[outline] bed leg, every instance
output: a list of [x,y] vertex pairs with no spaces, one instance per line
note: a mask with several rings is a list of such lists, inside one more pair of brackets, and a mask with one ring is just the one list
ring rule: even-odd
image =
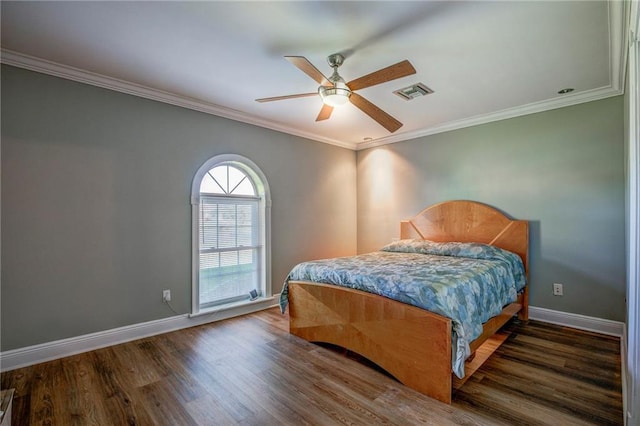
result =
[[522,307],[519,313],[518,314],[518,319],[523,322],[528,322],[529,318],[529,313],[528,309],[529,305],[529,289],[528,284],[524,289],[522,296]]

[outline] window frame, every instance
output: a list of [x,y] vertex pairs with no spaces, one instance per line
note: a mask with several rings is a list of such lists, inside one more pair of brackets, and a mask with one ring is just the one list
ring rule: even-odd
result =
[[[206,161],[198,170],[193,179],[191,191],[192,225],[192,315],[210,311],[214,311],[225,308],[229,304],[220,304],[207,308],[201,308],[199,291],[200,283],[200,246],[199,237],[201,196],[200,189],[202,181],[209,171],[217,166],[230,165],[244,172],[251,180],[259,200],[259,209],[260,221],[259,238],[263,248],[260,252],[260,262],[261,266],[259,282],[260,299],[272,297],[271,282],[271,239],[270,235],[271,201],[269,187],[265,175],[256,164],[247,158],[236,154],[221,154],[213,157]],[[232,194],[214,194],[217,197],[233,199],[239,197]],[[256,302],[247,299],[230,304],[237,306]]]

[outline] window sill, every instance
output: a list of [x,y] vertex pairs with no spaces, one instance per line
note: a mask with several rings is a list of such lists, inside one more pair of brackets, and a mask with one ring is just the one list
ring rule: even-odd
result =
[[268,297],[260,297],[254,300],[246,300],[225,304],[201,310],[196,313],[189,314],[189,318],[195,318],[208,315],[213,315],[225,312],[225,318],[242,315],[252,312],[277,306],[278,295]]

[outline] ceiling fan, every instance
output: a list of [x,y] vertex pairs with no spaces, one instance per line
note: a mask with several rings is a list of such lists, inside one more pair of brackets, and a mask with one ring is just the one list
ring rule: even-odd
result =
[[342,54],[338,53],[328,56],[327,61],[333,69],[333,74],[327,79],[309,60],[301,56],[284,56],[287,60],[320,84],[316,92],[289,95],[257,99],[256,102],[266,102],[319,95],[324,104],[315,121],[325,120],[330,117],[334,107],[350,102],[392,133],[401,128],[403,124],[354,91],[372,86],[417,73],[409,61],[405,60],[390,66],[371,73],[346,83],[344,79],[338,74],[338,69],[343,63],[345,59]]

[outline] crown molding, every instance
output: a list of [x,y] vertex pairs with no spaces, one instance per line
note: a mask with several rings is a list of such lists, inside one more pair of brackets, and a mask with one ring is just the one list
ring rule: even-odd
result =
[[623,94],[621,89],[609,86],[582,92],[577,94],[529,104],[517,107],[510,108],[495,112],[444,123],[420,130],[387,137],[366,142],[358,143],[356,150],[362,150],[384,145],[401,142],[426,136],[503,120],[578,104],[602,99]]
[[179,95],[96,73],[58,63],[7,49],[1,49],[0,63],[54,76],[119,92],[173,105],[253,125],[353,150],[357,147],[354,143],[341,141],[316,135],[266,120],[234,110],[200,100]]
[[616,0],[608,0],[609,30],[610,64],[610,78],[611,86],[622,91],[625,86],[625,80],[627,68],[629,18],[631,11],[631,2]]
[[342,141],[299,130],[292,127],[262,119],[255,116],[200,100],[182,96],[61,64],[6,49],[0,51],[0,62],[10,65],[136,96],[169,104],[265,128],[308,139],[357,151],[464,128],[583,103],[620,95],[624,93],[627,54],[628,2],[617,0],[608,0],[610,58],[609,56],[609,73],[610,85],[587,91],[490,113],[443,123],[424,129],[391,135],[370,141],[357,143]]

